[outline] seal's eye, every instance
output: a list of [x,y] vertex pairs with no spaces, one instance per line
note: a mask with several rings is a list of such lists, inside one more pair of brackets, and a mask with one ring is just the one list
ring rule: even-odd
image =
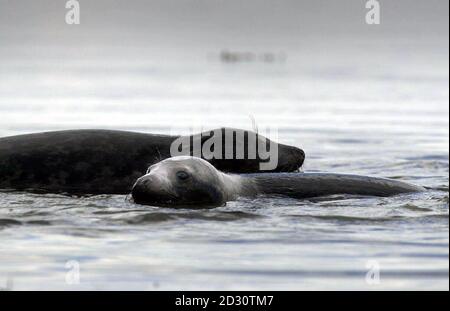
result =
[[185,179],[186,181],[189,177],[189,174],[187,172],[183,171],[178,171],[176,174],[177,178],[184,181]]

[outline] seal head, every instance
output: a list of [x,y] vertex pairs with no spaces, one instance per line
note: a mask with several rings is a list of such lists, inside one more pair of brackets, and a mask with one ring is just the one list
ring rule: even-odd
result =
[[200,158],[184,156],[167,159],[149,167],[147,173],[136,181],[132,190],[132,196],[135,203],[147,205],[185,207],[183,206],[215,207],[223,205],[230,199],[230,190],[227,186],[231,177],[222,173],[217,170],[208,162]]

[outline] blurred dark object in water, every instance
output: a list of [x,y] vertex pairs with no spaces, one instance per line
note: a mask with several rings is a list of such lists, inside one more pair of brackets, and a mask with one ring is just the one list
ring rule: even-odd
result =
[[286,62],[287,58],[286,54],[282,52],[278,53],[268,52],[261,53],[257,53],[245,51],[244,52],[223,50],[220,54],[220,60],[225,63],[250,63],[254,62],[271,63],[282,63]]

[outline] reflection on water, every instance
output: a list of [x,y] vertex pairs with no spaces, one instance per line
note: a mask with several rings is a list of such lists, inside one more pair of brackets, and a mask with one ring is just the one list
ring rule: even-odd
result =
[[[126,287],[132,289],[195,289],[226,288],[230,289],[317,288],[370,288],[365,279],[367,261],[376,259],[381,266],[382,288],[444,288],[448,282],[448,191],[431,191],[427,193],[387,198],[364,198],[335,196],[304,201],[276,198],[241,199],[222,208],[198,210],[143,207],[128,202],[124,196],[101,196],[73,198],[63,196],[16,193],[2,193],[0,226],[2,241],[1,272],[12,274],[17,288],[36,288],[45,281],[45,287],[59,289],[110,289]],[[76,287],[64,283],[66,271],[64,265],[69,259],[80,262],[82,282]],[[340,282],[332,284],[328,281],[336,279]]]
[[[350,58],[341,50],[332,58],[319,47],[315,53],[299,49],[285,49],[287,56],[284,62],[225,62],[207,57],[208,51],[172,60],[144,53],[123,58],[119,47],[113,51],[119,55],[100,57],[94,53],[75,58],[60,58],[57,48],[35,49],[28,58],[16,57],[13,47],[7,58],[0,59],[0,136],[44,130],[75,128],[109,128],[153,132],[185,132],[192,126],[200,124],[206,128],[225,126],[251,128],[251,114],[261,126],[278,127],[279,141],[302,147],[308,153],[304,170],[362,174],[395,178],[429,187],[429,192],[386,198],[369,198],[338,196],[298,201],[289,199],[260,197],[254,200],[242,199],[220,208],[204,210],[154,208],[134,205],[124,196],[71,197],[22,193],[0,193],[0,289],[12,279],[15,289],[379,289],[448,289],[448,147],[448,72],[439,60],[446,56],[437,52],[404,55],[405,49],[399,43],[377,50],[367,62],[367,47],[354,49]],[[71,259],[80,263],[80,284],[66,284],[67,264]],[[366,283],[367,264],[374,261],[380,266],[380,284]]]

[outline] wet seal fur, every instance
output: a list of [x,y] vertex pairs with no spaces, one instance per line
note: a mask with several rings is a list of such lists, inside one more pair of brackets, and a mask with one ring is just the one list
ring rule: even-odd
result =
[[162,161],[150,167],[145,175],[139,178],[133,187],[132,194],[134,200],[137,204],[176,207],[217,207],[243,196],[255,196],[259,194],[282,196],[300,199],[339,194],[346,194],[366,196],[379,196],[383,197],[407,193],[426,191],[423,187],[413,185],[403,182],[389,179],[354,175],[321,173],[288,173],[266,174],[231,175],[220,171],[203,159],[192,157],[174,157]]
[[[68,130],[6,137],[0,138],[0,189],[11,190],[74,194],[78,195],[101,194],[128,194],[137,178],[143,175],[147,167],[162,160],[171,157],[170,150],[171,144],[182,136],[157,135],[123,131],[103,130]],[[246,173],[259,172],[262,159],[258,157],[254,159],[248,157],[248,150],[246,150],[245,157],[241,159],[225,159],[211,159],[210,163],[220,170],[233,173]],[[301,149],[283,144],[275,144],[278,148],[278,165],[271,171],[276,172],[288,172],[298,170],[304,162],[305,154]],[[249,131],[222,128],[214,131],[221,131],[224,136],[226,130],[240,132],[232,138],[235,145],[245,146],[250,134],[257,135],[258,141],[264,138],[260,135]],[[200,141],[201,146],[206,142],[213,131],[209,131],[190,136],[184,136],[190,141]],[[187,153],[192,155],[192,147]]]

